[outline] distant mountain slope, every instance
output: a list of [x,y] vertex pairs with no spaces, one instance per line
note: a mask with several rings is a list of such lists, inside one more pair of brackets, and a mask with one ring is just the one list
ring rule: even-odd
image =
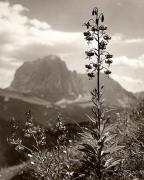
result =
[[[9,165],[16,163],[18,159],[17,153],[15,153],[15,151],[11,149],[6,140],[8,136],[9,137],[11,129],[10,128],[10,120],[13,118],[20,122],[21,126],[26,120],[26,115],[25,113],[29,110],[31,110],[33,117],[35,122],[49,128],[49,127],[53,127],[53,126],[56,122],[59,111],[62,115],[63,121],[67,124],[71,124],[75,122],[83,122],[87,121],[87,118],[85,114],[85,113],[90,111],[88,111],[76,105],[67,105],[67,108],[62,108],[42,99],[37,98],[22,94],[18,92],[12,92],[8,90],[4,90],[0,89],[0,168]],[[53,140],[50,133],[49,143]]]
[[15,99],[19,100],[32,104],[42,105],[47,107],[51,107],[52,105],[49,101],[33,96],[29,95],[29,94],[16,91],[5,89],[0,89],[0,98],[1,96],[3,97],[5,102],[10,100],[11,99]]
[[[86,102],[90,100],[89,92],[96,84],[96,79],[90,80],[88,78],[85,74],[78,74],[76,71],[72,72],[68,69],[66,65],[58,56],[51,55],[41,59],[31,62],[26,62],[16,71],[14,79],[9,88],[16,91],[29,94],[30,95],[39,97],[47,100],[51,102],[65,102],[69,100],[74,101],[77,99],[82,102]],[[121,87],[119,83],[110,78],[108,78],[101,73],[101,81],[104,85],[105,89],[104,90],[104,97],[106,105],[111,106],[127,107],[131,104],[135,103],[136,99],[134,95]]]
[[134,94],[138,100],[144,99],[144,91],[135,93]]
[[[73,120],[75,116],[75,121],[78,122],[82,122],[82,121],[87,118],[83,118],[83,111],[84,111],[78,104],[72,103],[65,108],[62,108],[56,104],[50,102],[39,98],[11,91],[7,90],[4,90],[0,89],[0,119],[2,119],[6,121],[8,121],[13,117],[17,119],[18,120],[25,121],[25,115],[26,111],[31,110],[34,117],[35,121],[48,127],[54,124],[55,124],[57,117],[58,113],[61,112],[63,116],[66,123],[72,123],[72,118]],[[77,115],[74,114],[74,112],[77,112]],[[76,106],[76,111],[75,109]]]
[[[129,92],[122,87],[119,83],[111,78],[109,78],[103,74],[102,73],[100,77],[101,81],[101,85],[104,85],[104,93],[103,91],[104,102],[106,106],[126,107],[127,107],[136,103],[136,99],[134,95],[130,92]],[[85,92],[89,92],[89,90],[94,88],[96,85],[96,79],[89,80],[85,75],[86,74],[81,74],[80,77],[83,83],[83,89]]]

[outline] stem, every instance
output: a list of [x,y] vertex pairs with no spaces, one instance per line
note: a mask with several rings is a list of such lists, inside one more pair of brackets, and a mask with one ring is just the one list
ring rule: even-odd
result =
[[[98,61],[97,76],[97,94],[98,108],[97,106],[98,110],[98,133],[99,131],[98,137],[98,141],[99,141],[101,137],[100,134],[100,125],[101,121],[100,123],[101,118],[100,107],[100,45],[99,47],[100,41],[100,37],[99,28],[98,30],[98,42],[97,40],[98,44],[98,55],[97,59]],[[99,148],[98,151],[98,179],[101,180],[101,148]],[[99,27],[99,25],[97,26]]]
[[99,67],[100,63],[100,50],[99,45],[100,41],[99,34],[99,30],[98,33],[98,42],[97,40],[98,44],[98,61],[97,76],[97,90],[98,104],[98,121],[99,135],[99,139],[100,137],[100,106],[99,108],[100,100],[100,65]]

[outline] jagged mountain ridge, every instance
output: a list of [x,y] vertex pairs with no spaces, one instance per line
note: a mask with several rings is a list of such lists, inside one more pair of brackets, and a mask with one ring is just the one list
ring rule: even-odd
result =
[[[89,94],[90,95],[89,91],[95,87],[96,83],[96,79],[89,80],[85,74],[79,74],[75,71],[69,71],[64,61],[62,61],[58,56],[51,55],[47,56],[47,57],[30,62],[25,63],[16,71],[14,79],[11,84],[9,89],[12,89],[16,91],[25,93],[45,99],[49,101],[54,102],[61,101],[62,99],[69,100],[75,100],[80,96],[79,101],[87,102],[90,98]],[[122,88],[120,84],[112,79],[105,76],[105,75],[101,74],[101,83],[105,85],[104,94],[104,98],[107,105],[127,107],[128,105],[133,104],[136,100],[135,96],[131,93]]]
[[59,100],[62,98],[71,99],[75,99],[81,92],[80,86],[77,86],[79,80],[76,73],[72,72],[67,69],[66,65],[59,57],[51,55],[42,59],[37,60],[33,62],[27,62],[22,65],[16,72],[15,77],[11,85],[11,89],[17,90],[17,91],[34,95],[54,102],[55,101]]

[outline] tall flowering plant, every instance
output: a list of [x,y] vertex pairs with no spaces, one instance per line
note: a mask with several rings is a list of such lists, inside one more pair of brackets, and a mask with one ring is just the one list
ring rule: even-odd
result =
[[29,178],[43,180],[71,180],[71,178],[73,174],[72,167],[71,148],[71,140],[68,139],[68,130],[64,124],[60,115],[58,115],[56,125],[54,126],[53,133],[55,134],[56,138],[56,142],[54,142],[54,146],[50,148],[52,149],[51,150],[47,148],[48,142],[49,144],[47,137],[47,130],[41,126],[34,123],[34,120],[30,110],[26,113],[26,121],[24,125],[24,128],[21,129],[21,128],[17,122],[13,119],[12,118],[11,125],[11,135],[7,140],[11,146],[12,145],[15,149],[15,150],[22,154],[26,155],[25,171],[29,170],[28,174]]
[[109,110],[104,108],[103,103],[102,94],[103,96],[103,90],[104,86],[100,82],[100,72],[104,72],[107,77],[111,74],[110,67],[113,61],[112,60],[113,55],[106,51],[107,46],[111,38],[106,32],[107,28],[104,24],[104,14],[99,12],[99,10],[96,6],[92,11],[92,18],[88,20],[88,22],[83,24],[86,28],[86,30],[83,34],[90,47],[91,48],[87,51],[85,53],[89,63],[85,65],[88,73],[88,77],[91,79],[96,77],[96,87],[91,91],[92,99],[91,98],[93,105],[92,110],[93,116],[88,116],[91,122],[91,126],[87,127],[82,134],[82,142],[81,147],[78,149],[83,152],[83,157],[82,161],[83,169],[85,169],[84,173],[86,178],[91,179],[105,180],[110,179],[109,173],[111,173],[113,178],[117,175],[118,169],[120,173],[120,170],[121,159],[116,158],[117,151],[124,147],[118,145],[118,141],[116,139],[116,135],[113,130],[116,126],[110,123],[110,117],[106,116],[106,115]]

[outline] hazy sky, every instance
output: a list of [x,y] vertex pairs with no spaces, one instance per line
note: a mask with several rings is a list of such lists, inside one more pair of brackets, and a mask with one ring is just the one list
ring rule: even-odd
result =
[[69,69],[75,69],[80,72],[85,72],[84,65],[86,62],[85,57],[86,43],[84,40],[82,33],[84,29],[82,25],[91,15],[91,10],[94,6],[98,6],[105,15],[105,23],[108,27],[108,33],[112,36],[112,40],[109,45],[109,49],[114,55],[114,63],[112,67],[112,77],[116,80],[120,82],[122,86],[128,90],[136,92],[137,91],[144,91],[144,0],[10,0],[4,1],[0,0],[0,87],[7,87],[13,78],[15,70],[25,61],[30,61],[52,54],[56,54],[62,57],[62,59],[66,62]]

